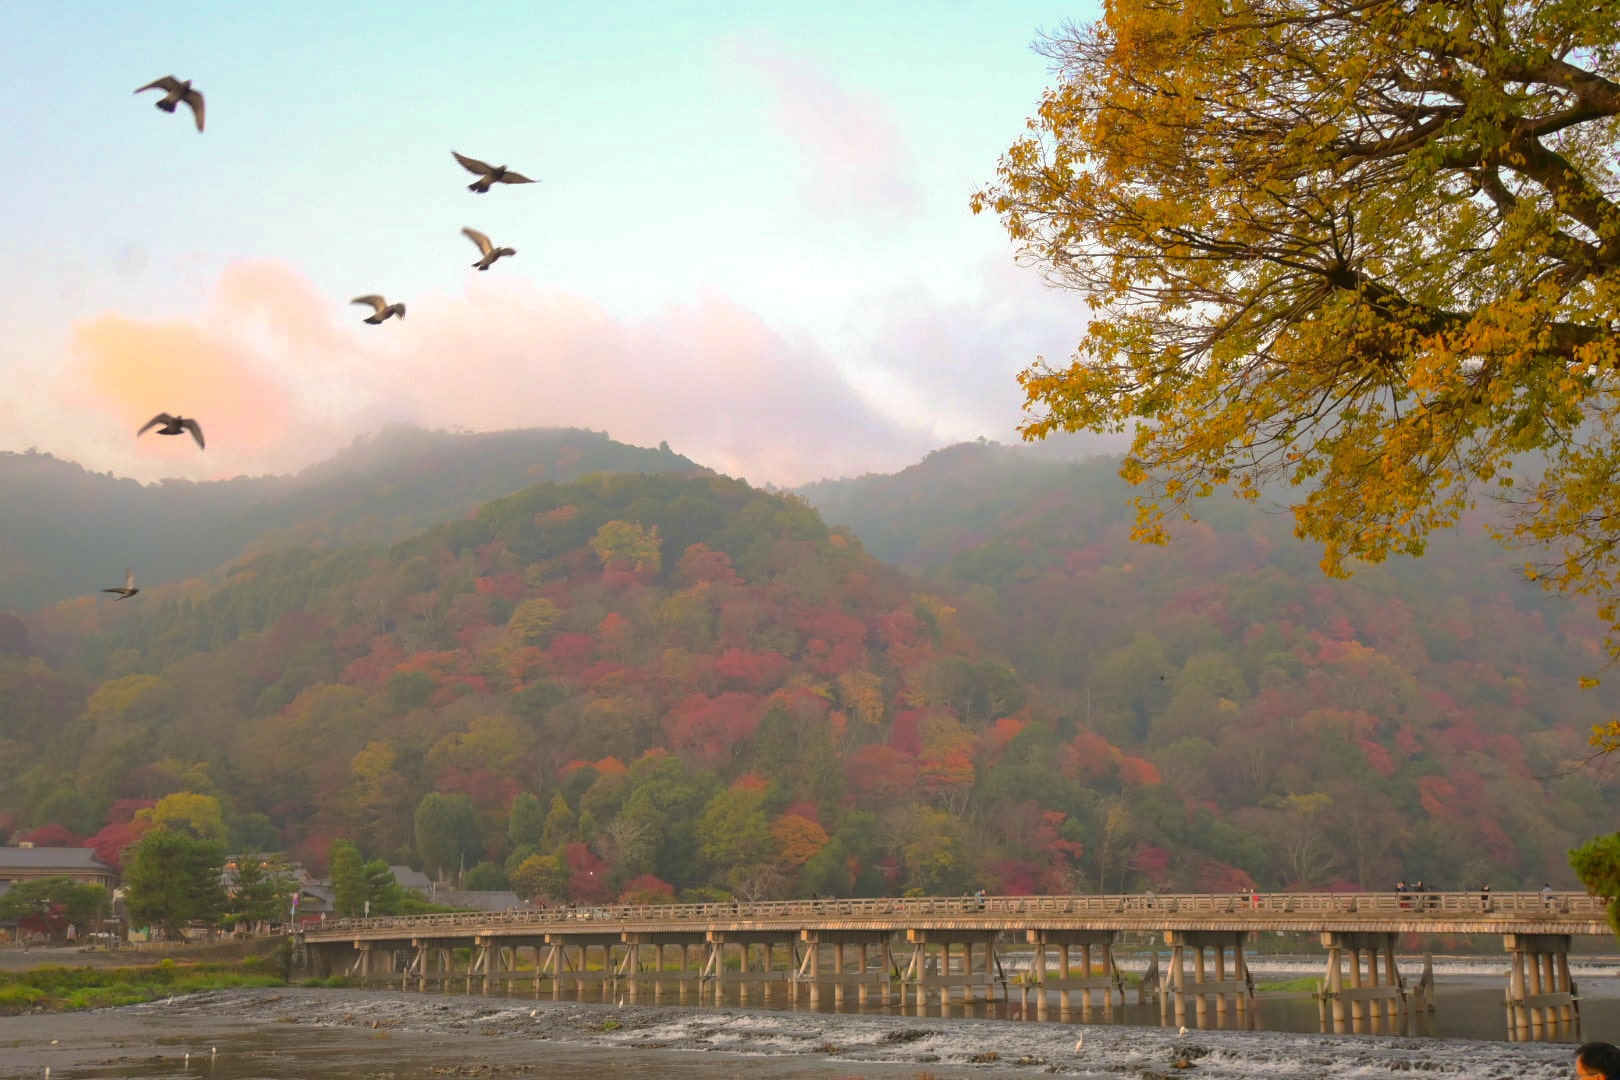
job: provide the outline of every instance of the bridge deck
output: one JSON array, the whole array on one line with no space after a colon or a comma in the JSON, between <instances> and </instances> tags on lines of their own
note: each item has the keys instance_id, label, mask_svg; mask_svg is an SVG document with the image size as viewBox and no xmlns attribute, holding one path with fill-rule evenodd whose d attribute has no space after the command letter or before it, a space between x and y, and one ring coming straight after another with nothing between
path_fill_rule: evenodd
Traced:
<instances>
[{"instance_id":1,"label":"bridge deck","mask_svg":"<svg viewBox=\"0 0 1620 1080\"><path fill-rule=\"evenodd\" d=\"M1379 893L1195 894L1159 895L889 898L652 905L620 905L329 920L302 928L306 941L394 941L544 934L553 936L683 933L722 933L746 936L749 932L818 931L902 932L907 930L1002 931L1021 936L1025 931L1056 929L1157 932L1170 930L1418 933L1550 934L1604 936L1611 934L1603 898L1575 894L1501 893L1484 900L1478 892L1413 894Z\"/></svg>"}]
</instances>

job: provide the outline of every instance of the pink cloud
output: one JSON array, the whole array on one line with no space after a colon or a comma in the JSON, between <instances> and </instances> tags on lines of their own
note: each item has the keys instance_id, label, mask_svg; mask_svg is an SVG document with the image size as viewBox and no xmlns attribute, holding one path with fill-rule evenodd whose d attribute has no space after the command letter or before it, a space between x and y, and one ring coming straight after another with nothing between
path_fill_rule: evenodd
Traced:
<instances>
[{"instance_id":1,"label":"pink cloud","mask_svg":"<svg viewBox=\"0 0 1620 1080\"><path fill-rule=\"evenodd\" d=\"M733 37L722 42L722 55L734 64L750 69L763 79L773 98L772 118L778 130L796 146L803 200L815 209L845 211L851 208L910 213L918 206L918 188L913 176L910 147L885 100L875 94L854 89L809 59L764 39Z\"/></svg>"},{"instance_id":2,"label":"pink cloud","mask_svg":"<svg viewBox=\"0 0 1620 1080\"><path fill-rule=\"evenodd\" d=\"M478 430L575 425L602 430L624 441L650 446L664 440L701 463L755 481L788 484L884 465L902 466L931 448L925 432L908 428L872 409L814 343L791 338L724 296L712 295L638 319L623 318L586 298L515 277L469 276L465 295L407 297L409 316L373 327L359 322L364 313L324 294L286 264L265 261L233 265L224 272L205 309L191 318L146 321L111 312L79 324L73 334L73 363L56 388L57 399L95 412L131 433L125 450L103 422L96 457L120 453L119 471L198 478L294 470L328 456L360 434L395 420ZM159 410L198 416L210 440L203 454L177 439L133 438L134 429Z\"/></svg>"}]
</instances>

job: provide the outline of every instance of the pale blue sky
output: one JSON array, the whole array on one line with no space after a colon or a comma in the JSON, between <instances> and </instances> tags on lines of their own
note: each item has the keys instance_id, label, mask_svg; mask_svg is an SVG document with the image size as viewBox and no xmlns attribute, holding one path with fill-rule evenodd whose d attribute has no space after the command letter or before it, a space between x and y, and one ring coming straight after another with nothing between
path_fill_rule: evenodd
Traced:
<instances>
[{"instance_id":1,"label":"pale blue sky","mask_svg":"<svg viewBox=\"0 0 1620 1080\"><path fill-rule=\"evenodd\" d=\"M15 91L0 99L8 195L0 209L4 318L0 449L39 448L127 475L206 477L298 468L390 418L475 428L578 423L639 443L659 440L753 480L787 482L906 464L934 445L979 435L1009 440L1021 400L1011 376L1039 351L1063 356L1083 331L1084 305L1012 266L1010 245L995 220L970 217L965 204L1035 108L1049 73L1029 45L1039 32L1095 12L1051 3L552 5L495 2L471 5L13 3L0 16L0 53ZM208 98L208 131L199 137L185 112L166 117L133 88L167 73L193 80ZM159 409L199 415L211 437L205 458L174 440L134 439L132 426ZM514 167L544 183L472 195L450 149ZM371 291L408 302L408 319L367 328L347 299ZM479 275L461 226L477 227L520 254ZM240 413L264 400L256 423Z\"/></svg>"}]
</instances>

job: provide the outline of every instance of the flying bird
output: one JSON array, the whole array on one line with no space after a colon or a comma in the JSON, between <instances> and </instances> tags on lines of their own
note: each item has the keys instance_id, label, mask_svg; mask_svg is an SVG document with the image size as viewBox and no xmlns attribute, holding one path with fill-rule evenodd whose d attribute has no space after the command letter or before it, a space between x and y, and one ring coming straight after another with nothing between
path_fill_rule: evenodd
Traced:
<instances>
[{"instance_id":1,"label":"flying bird","mask_svg":"<svg viewBox=\"0 0 1620 1080\"><path fill-rule=\"evenodd\" d=\"M508 247L494 247L486 235L467 226L460 231L480 249L483 258L471 265L482 271L487 271L493 263L502 257L510 257L516 254L516 250Z\"/></svg>"},{"instance_id":2,"label":"flying bird","mask_svg":"<svg viewBox=\"0 0 1620 1080\"><path fill-rule=\"evenodd\" d=\"M141 591L135 584L135 578L132 568L126 568L125 586L102 589L101 591L119 594L118 601L132 596Z\"/></svg>"},{"instance_id":3,"label":"flying bird","mask_svg":"<svg viewBox=\"0 0 1620 1080\"><path fill-rule=\"evenodd\" d=\"M406 306L403 302L388 303L384 297L374 294L369 294L354 298L350 304L364 304L373 307L374 313L362 321L371 324L379 324L395 314L403 320L406 313Z\"/></svg>"},{"instance_id":4,"label":"flying bird","mask_svg":"<svg viewBox=\"0 0 1620 1080\"><path fill-rule=\"evenodd\" d=\"M184 102L193 112L197 129L200 134L204 130L205 120L205 103L203 93L192 88L191 80L177 80L173 75L167 75L133 91L139 93L153 89L162 89L166 95L155 103L157 108L168 113L174 113L179 103Z\"/></svg>"},{"instance_id":5,"label":"flying bird","mask_svg":"<svg viewBox=\"0 0 1620 1080\"><path fill-rule=\"evenodd\" d=\"M171 436L184 434L189 431L201 449L205 447L204 435L196 418L186 418L165 413L160 413L145 424L137 433L138 437L157 425L162 425L157 434Z\"/></svg>"},{"instance_id":6,"label":"flying bird","mask_svg":"<svg viewBox=\"0 0 1620 1080\"><path fill-rule=\"evenodd\" d=\"M468 157L452 151L453 157L466 169L480 178L468 186L468 190L478 193L487 193L494 183L521 184L538 182L515 172L509 171L505 165L492 166L482 161Z\"/></svg>"}]
</instances>

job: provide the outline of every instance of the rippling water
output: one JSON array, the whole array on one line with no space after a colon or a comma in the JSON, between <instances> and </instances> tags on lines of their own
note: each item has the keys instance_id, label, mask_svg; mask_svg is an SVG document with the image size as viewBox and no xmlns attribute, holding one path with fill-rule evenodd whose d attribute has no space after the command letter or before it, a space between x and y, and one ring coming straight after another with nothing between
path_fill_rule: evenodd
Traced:
<instances>
[{"instance_id":1,"label":"rippling water","mask_svg":"<svg viewBox=\"0 0 1620 1080\"><path fill-rule=\"evenodd\" d=\"M1209 1080L1377 1080L1411 1073L1548 1080L1570 1077L1573 1030L1553 1033L1565 1042L1507 1043L1501 986L1484 975L1442 980L1437 1012L1420 1016L1404 1035L1319 1034L1315 1001L1304 995L1263 995L1253 1015L1258 1030L1177 1031L1159 1025L1157 1006L1116 1008L1113 1024L1100 1015L1036 1022L989 1018L1008 1006L953 1006L949 1017L870 1008L863 1013L771 1007L639 1005L399 992L304 989L221 992L114 1010L0 1019L0 1078L80 1078L141 1077L210 1080L363 1080L422 1080L449 1075L569 1077L576 1080L655 1076L691 1080L743 1077L782 1080L1040 1075L1155 1078L1194 1075ZM1584 979L1581 1038L1620 1037L1620 979Z\"/></svg>"}]
</instances>

